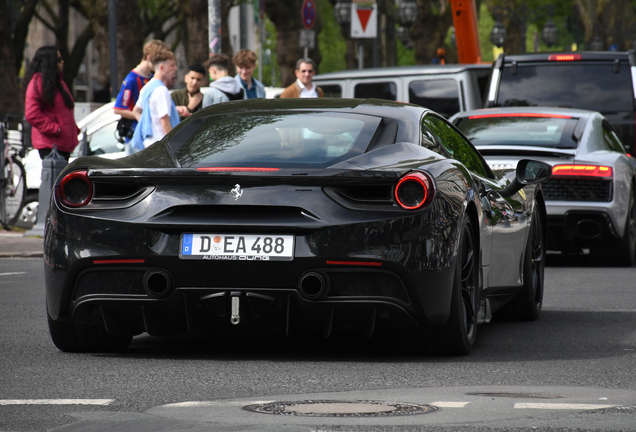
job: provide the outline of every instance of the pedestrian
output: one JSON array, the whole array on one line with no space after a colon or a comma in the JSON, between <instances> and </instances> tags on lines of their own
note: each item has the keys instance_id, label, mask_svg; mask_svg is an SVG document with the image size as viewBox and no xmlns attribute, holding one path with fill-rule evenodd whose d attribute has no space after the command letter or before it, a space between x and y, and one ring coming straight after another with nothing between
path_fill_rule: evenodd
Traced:
<instances>
[{"instance_id":1,"label":"pedestrian","mask_svg":"<svg viewBox=\"0 0 636 432\"><path fill-rule=\"evenodd\" d=\"M154 55L153 64L155 72L153 77L142 89L133 112L139 123L136 129L131 142L131 148L133 152L139 151L161 139L173 129L180 121L176 106L170 95L169 90L176 82L176 74L177 68L175 55L170 50L160 50Z\"/></svg>"},{"instance_id":2,"label":"pedestrian","mask_svg":"<svg viewBox=\"0 0 636 432\"><path fill-rule=\"evenodd\" d=\"M115 102L114 113L120 115L122 119L118 122L117 129L120 137L124 138L124 142L126 154L131 154L130 145L130 141L137 125L137 121L133 114L133 110L142 88L152 77L154 70L152 62L153 56L158 50L165 49L169 49L165 43L158 39L154 39L144 44L140 63L127 75L123 82Z\"/></svg>"},{"instance_id":3,"label":"pedestrian","mask_svg":"<svg viewBox=\"0 0 636 432\"><path fill-rule=\"evenodd\" d=\"M324 94L321 88L313 84L312 80L316 70L316 64L311 58L302 58L297 61L296 66L295 73L297 80L285 89L280 96L280 98L309 98L324 97Z\"/></svg>"},{"instance_id":4,"label":"pedestrian","mask_svg":"<svg viewBox=\"0 0 636 432\"><path fill-rule=\"evenodd\" d=\"M264 85L253 77L253 75L256 65L256 56L253 51L246 49L242 49L233 57L233 61L237 70L237 74L234 79L241 85L244 90L246 99L264 98L266 97Z\"/></svg>"},{"instance_id":5,"label":"pedestrian","mask_svg":"<svg viewBox=\"0 0 636 432\"><path fill-rule=\"evenodd\" d=\"M441 48L438 48L436 53L438 61L438 63L443 65L446 64L445 60L446 52L444 48L440 47Z\"/></svg>"},{"instance_id":6,"label":"pedestrian","mask_svg":"<svg viewBox=\"0 0 636 432\"><path fill-rule=\"evenodd\" d=\"M74 100L68 88L62 79L64 62L60 52L56 46L44 46L37 50L30 64L23 81L23 89L25 93L25 118L32 127L31 138L33 148L38 150L42 160L55 148L68 161L71 153L77 145L79 129L75 123L74 114Z\"/></svg>"},{"instance_id":7,"label":"pedestrian","mask_svg":"<svg viewBox=\"0 0 636 432\"><path fill-rule=\"evenodd\" d=\"M217 103L244 99L244 91L240 84L233 78L229 74L229 65L230 60L228 56L224 54L215 54L210 57L206 64L210 78L213 82L210 85L209 89L204 93L203 100L203 108Z\"/></svg>"},{"instance_id":8,"label":"pedestrian","mask_svg":"<svg viewBox=\"0 0 636 432\"><path fill-rule=\"evenodd\" d=\"M202 108L203 95L200 90L201 87L205 78L205 68L200 63L195 63L189 66L189 72L185 75L184 80L187 86L183 89L172 92L171 96L176 105L181 120L189 116Z\"/></svg>"}]
</instances>

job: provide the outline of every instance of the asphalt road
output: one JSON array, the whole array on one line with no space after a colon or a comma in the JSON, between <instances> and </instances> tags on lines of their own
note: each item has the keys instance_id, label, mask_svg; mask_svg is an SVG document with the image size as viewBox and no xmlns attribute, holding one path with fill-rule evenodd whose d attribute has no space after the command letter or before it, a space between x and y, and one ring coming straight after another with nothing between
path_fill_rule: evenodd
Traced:
<instances>
[{"instance_id":1,"label":"asphalt road","mask_svg":"<svg viewBox=\"0 0 636 432\"><path fill-rule=\"evenodd\" d=\"M0 431L175 431L439 431L636 430L636 269L592 267L589 262L552 261L546 272L544 311L538 321L532 323L494 322L479 327L475 350L467 357L435 357L403 352L390 336L371 341L302 339L291 342L265 338L215 339L135 337L128 352L118 355L64 354L51 344L46 323L41 258L6 259L0 259ZM314 408L324 407L387 406L388 413L407 413L410 408L423 410L419 414L399 415L309 417L301 413L307 401L324 401Z\"/></svg>"}]
</instances>

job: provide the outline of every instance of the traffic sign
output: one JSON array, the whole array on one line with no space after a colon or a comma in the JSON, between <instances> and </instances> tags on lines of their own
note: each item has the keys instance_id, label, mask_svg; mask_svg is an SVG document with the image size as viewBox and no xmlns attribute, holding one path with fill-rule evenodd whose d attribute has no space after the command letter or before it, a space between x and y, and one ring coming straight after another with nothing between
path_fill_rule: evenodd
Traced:
<instances>
[{"instance_id":1,"label":"traffic sign","mask_svg":"<svg viewBox=\"0 0 636 432\"><path fill-rule=\"evenodd\" d=\"M315 0L304 0L302 7L302 18L304 27L309 30L314 26L316 18L317 12L315 2Z\"/></svg>"},{"instance_id":2,"label":"traffic sign","mask_svg":"<svg viewBox=\"0 0 636 432\"><path fill-rule=\"evenodd\" d=\"M351 7L351 38L375 38L377 35L377 5L376 0L352 0Z\"/></svg>"},{"instance_id":3,"label":"traffic sign","mask_svg":"<svg viewBox=\"0 0 636 432\"><path fill-rule=\"evenodd\" d=\"M315 47L315 31L302 29L300 31L299 43L299 47L313 50Z\"/></svg>"}]
</instances>

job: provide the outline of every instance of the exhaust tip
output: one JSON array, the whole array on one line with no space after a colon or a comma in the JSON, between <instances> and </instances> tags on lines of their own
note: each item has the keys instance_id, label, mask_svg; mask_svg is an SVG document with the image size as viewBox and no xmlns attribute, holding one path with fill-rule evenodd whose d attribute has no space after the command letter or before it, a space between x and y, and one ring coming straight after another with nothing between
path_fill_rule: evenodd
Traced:
<instances>
[{"instance_id":1,"label":"exhaust tip","mask_svg":"<svg viewBox=\"0 0 636 432\"><path fill-rule=\"evenodd\" d=\"M326 281L325 277L321 274L316 272L307 272L300 277L299 284L299 289L301 293L306 297L311 298L315 298L320 296L324 293L326 286Z\"/></svg>"},{"instance_id":2,"label":"exhaust tip","mask_svg":"<svg viewBox=\"0 0 636 432\"><path fill-rule=\"evenodd\" d=\"M172 286L172 280L170 276L166 271L162 270L154 270L146 273L144 277L144 287L147 292L152 295L157 297L163 296L169 292Z\"/></svg>"},{"instance_id":3,"label":"exhaust tip","mask_svg":"<svg viewBox=\"0 0 636 432\"><path fill-rule=\"evenodd\" d=\"M576 225L576 233L581 237L590 240L596 239L600 237L602 233L602 227L597 221L589 219L584 219L579 221Z\"/></svg>"}]
</instances>

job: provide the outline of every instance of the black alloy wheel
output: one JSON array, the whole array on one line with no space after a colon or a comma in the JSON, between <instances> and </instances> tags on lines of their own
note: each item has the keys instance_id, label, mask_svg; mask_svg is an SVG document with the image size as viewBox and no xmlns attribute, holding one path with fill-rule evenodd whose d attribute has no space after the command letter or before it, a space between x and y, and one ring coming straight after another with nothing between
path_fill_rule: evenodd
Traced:
<instances>
[{"instance_id":1,"label":"black alloy wheel","mask_svg":"<svg viewBox=\"0 0 636 432\"><path fill-rule=\"evenodd\" d=\"M633 189L630 193L630 199L628 207L628 211L623 238L621 240L615 256L616 261L619 265L629 267L633 266L636 261L636 207L634 197L634 193Z\"/></svg>"},{"instance_id":2,"label":"black alloy wheel","mask_svg":"<svg viewBox=\"0 0 636 432\"><path fill-rule=\"evenodd\" d=\"M454 355L468 355L475 341L477 329L477 317L479 301L478 296L478 253L471 223L466 215L461 231L459 247L451 303L450 315L446 324L434 327L436 343L436 351L441 354Z\"/></svg>"},{"instance_id":3,"label":"black alloy wheel","mask_svg":"<svg viewBox=\"0 0 636 432\"><path fill-rule=\"evenodd\" d=\"M532 214L531 229L524 256L523 271L523 286L521 290L511 301L512 314L515 319L526 321L534 321L539 317L542 307L546 253L545 240L542 217L539 207L536 204Z\"/></svg>"}]
</instances>

